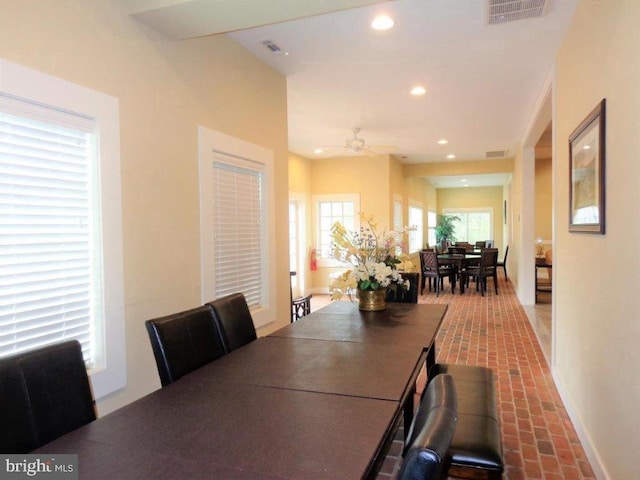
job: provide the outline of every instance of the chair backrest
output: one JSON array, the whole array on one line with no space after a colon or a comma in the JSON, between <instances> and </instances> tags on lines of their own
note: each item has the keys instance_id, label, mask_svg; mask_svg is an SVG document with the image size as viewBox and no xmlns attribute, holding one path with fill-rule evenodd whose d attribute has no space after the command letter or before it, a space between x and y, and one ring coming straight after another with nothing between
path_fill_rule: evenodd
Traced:
<instances>
[{"instance_id":1,"label":"chair backrest","mask_svg":"<svg viewBox=\"0 0 640 480\"><path fill-rule=\"evenodd\" d=\"M398 480L424 480L439 479L446 453L451 443L454 434L457 421L457 401L454 381L452 375L442 374L437 376L428 384L408 433L405 448L405 457L397 477Z\"/></svg>"},{"instance_id":2,"label":"chair backrest","mask_svg":"<svg viewBox=\"0 0 640 480\"><path fill-rule=\"evenodd\" d=\"M485 241L476 241L475 243L475 247L483 249L487 247L487 242Z\"/></svg>"},{"instance_id":3,"label":"chair backrest","mask_svg":"<svg viewBox=\"0 0 640 480\"><path fill-rule=\"evenodd\" d=\"M0 453L27 453L55 439L96 419L94 403L80 344L77 340L69 340L0 359Z\"/></svg>"},{"instance_id":4,"label":"chair backrest","mask_svg":"<svg viewBox=\"0 0 640 480\"><path fill-rule=\"evenodd\" d=\"M418 303L418 294L419 274L416 272L402 272L401 274L402 278L409 281L409 287L406 289L398 285L395 289L389 289L387 295L387 302L414 303Z\"/></svg>"},{"instance_id":5,"label":"chair backrest","mask_svg":"<svg viewBox=\"0 0 640 480\"><path fill-rule=\"evenodd\" d=\"M451 254L466 254L466 247L463 247L455 246L453 247L448 247L448 253Z\"/></svg>"},{"instance_id":6,"label":"chair backrest","mask_svg":"<svg viewBox=\"0 0 640 480\"><path fill-rule=\"evenodd\" d=\"M508 244L505 249L505 252L504 257L501 263L506 263L509 249L509 248Z\"/></svg>"},{"instance_id":7,"label":"chair backrest","mask_svg":"<svg viewBox=\"0 0 640 480\"><path fill-rule=\"evenodd\" d=\"M235 293L220 298L208 303L212 307L215 321L221 334L226 353L228 353L256 339L257 337L255 328L246 299L242 293Z\"/></svg>"},{"instance_id":8,"label":"chair backrest","mask_svg":"<svg viewBox=\"0 0 640 480\"><path fill-rule=\"evenodd\" d=\"M149 335L161 383L163 387L177 380L184 375L222 356L226 353L220 333L215 323L211 306L206 305L193 309L146 321L145 325Z\"/></svg>"},{"instance_id":9,"label":"chair backrest","mask_svg":"<svg viewBox=\"0 0 640 480\"><path fill-rule=\"evenodd\" d=\"M423 274L430 271L437 270L438 266L437 257L437 253L434 251L424 251L424 250L420 252L420 256L421 270Z\"/></svg>"},{"instance_id":10,"label":"chair backrest","mask_svg":"<svg viewBox=\"0 0 640 480\"><path fill-rule=\"evenodd\" d=\"M498 253L498 249L484 249L481 254L480 264L481 268L486 269L497 266Z\"/></svg>"},{"instance_id":11,"label":"chair backrest","mask_svg":"<svg viewBox=\"0 0 640 480\"><path fill-rule=\"evenodd\" d=\"M311 303L312 293L292 300L292 322L294 322L309 314L311 311Z\"/></svg>"}]
</instances>

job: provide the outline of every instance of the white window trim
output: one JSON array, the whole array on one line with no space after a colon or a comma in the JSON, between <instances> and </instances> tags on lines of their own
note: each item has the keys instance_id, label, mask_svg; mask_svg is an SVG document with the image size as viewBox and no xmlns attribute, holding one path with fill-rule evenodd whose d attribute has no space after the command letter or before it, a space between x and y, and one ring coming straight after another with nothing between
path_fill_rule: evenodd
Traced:
<instances>
[{"instance_id":1,"label":"white window trim","mask_svg":"<svg viewBox=\"0 0 640 480\"><path fill-rule=\"evenodd\" d=\"M474 207L472 208L443 208L442 212L445 215L454 215L457 213L490 213L490 220L489 231L492 233L489 235L493 236L494 228L494 207Z\"/></svg>"},{"instance_id":2,"label":"white window trim","mask_svg":"<svg viewBox=\"0 0 640 480\"><path fill-rule=\"evenodd\" d=\"M209 232L213 232L213 208L210 200L213 196L213 182L211 173L212 152L218 152L226 156L247 159L264 165L265 169L266 202L265 235L263 248L266 272L266 280L263 285L265 302L262 308L252 310L251 312L255 327L258 328L275 321L276 304L275 289L269 287L275 285L275 255L270 254L275 243L274 214L274 156L272 151L263 147L202 127L198 127L199 151L200 220L201 266L201 296L203 304L212 300L210 292L214 291L214 277L206 273L214 270L214 245L212 236Z\"/></svg>"},{"instance_id":3,"label":"white window trim","mask_svg":"<svg viewBox=\"0 0 640 480\"><path fill-rule=\"evenodd\" d=\"M408 204L409 207L408 212L408 224L410 221L410 211L412 207L421 209L422 213L422 226L421 224L422 231L421 235L422 239L416 250L411 250L409 241L407 247L409 251L409 255L420 251L424 246L424 241L425 219L425 211L423 205L423 203L418 201L409 199ZM408 226L412 227L415 225L410 225ZM411 232L408 233L411 234Z\"/></svg>"},{"instance_id":4,"label":"white window trim","mask_svg":"<svg viewBox=\"0 0 640 480\"><path fill-rule=\"evenodd\" d=\"M98 126L100 175L100 207L102 218L103 278L104 310L102 314L103 324L96 327L103 329L102 342L96 342L96 364L88 371L92 386L94 399L98 399L126 386L126 355L124 305L124 291L120 154L119 131L119 105L117 99L91 89L0 59L0 89L4 93L72 112L95 118Z\"/></svg>"},{"instance_id":5,"label":"white window trim","mask_svg":"<svg viewBox=\"0 0 640 480\"><path fill-rule=\"evenodd\" d=\"M293 295L303 295L306 290L306 268L308 256L306 250L306 221L305 223L307 206L305 194L298 192L289 192L289 201L295 201L298 205L298 217L296 220L297 230L297 254L296 277L295 281L296 285Z\"/></svg>"},{"instance_id":6,"label":"white window trim","mask_svg":"<svg viewBox=\"0 0 640 480\"><path fill-rule=\"evenodd\" d=\"M354 221L355 227L358 231L360 227L359 219L360 207L360 194L317 194L312 196L312 204L314 223L315 239L316 251L320 242L320 236L319 225L320 221L318 204L322 202L352 202L354 206L355 217ZM318 267L329 268L334 268L347 267L350 265L333 258L325 258L318 256L317 261Z\"/></svg>"}]
</instances>

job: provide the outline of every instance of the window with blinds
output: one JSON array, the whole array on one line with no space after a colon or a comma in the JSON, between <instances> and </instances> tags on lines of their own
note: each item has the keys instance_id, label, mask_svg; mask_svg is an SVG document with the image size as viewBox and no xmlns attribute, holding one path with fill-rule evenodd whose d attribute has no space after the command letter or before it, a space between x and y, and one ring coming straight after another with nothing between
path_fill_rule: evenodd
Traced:
<instances>
[{"instance_id":1,"label":"window with blinds","mask_svg":"<svg viewBox=\"0 0 640 480\"><path fill-rule=\"evenodd\" d=\"M0 94L0 231L0 357L66 339L78 339L82 345L85 360L90 367L94 359L94 325L103 309L99 301L101 266L99 210L93 204L98 195L95 123L93 119Z\"/></svg>"},{"instance_id":2,"label":"window with blinds","mask_svg":"<svg viewBox=\"0 0 640 480\"><path fill-rule=\"evenodd\" d=\"M265 303L263 298L265 278L264 256L262 247L265 236L263 207L264 189L264 173L259 163L245 162L215 154L213 164L213 192L214 292L215 298L237 292L243 292L250 308L259 308Z\"/></svg>"},{"instance_id":3,"label":"window with blinds","mask_svg":"<svg viewBox=\"0 0 640 480\"><path fill-rule=\"evenodd\" d=\"M396 255L400 255L402 252L402 243L404 239L404 235L402 232L404 231L403 210L403 201L401 196L394 194L393 207L393 230L399 234L396 237L397 246L396 249Z\"/></svg>"},{"instance_id":4,"label":"window with blinds","mask_svg":"<svg viewBox=\"0 0 640 480\"><path fill-rule=\"evenodd\" d=\"M414 228L409 233L409 252L412 253L419 251L423 248L423 210L421 206L415 205L409 205L408 213L409 221L409 225Z\"/></svg>"}]
</instances>

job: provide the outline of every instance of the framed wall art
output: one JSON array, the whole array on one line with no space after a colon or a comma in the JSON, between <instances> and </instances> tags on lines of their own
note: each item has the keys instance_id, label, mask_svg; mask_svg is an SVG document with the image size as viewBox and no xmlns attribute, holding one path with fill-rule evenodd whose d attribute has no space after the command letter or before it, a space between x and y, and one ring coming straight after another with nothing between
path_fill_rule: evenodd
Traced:
<instances>
[{"instance_id":1,"label":"framed wall art","mask_svg":"<svg viewBox=\"0 0 640 480\"><path fill-rule=\"evenodd\" d=\"M569 182L569 232L605 234L605 129L606 99L603 99L576 128L569 137Z\"/></svg>"}]
</instances>

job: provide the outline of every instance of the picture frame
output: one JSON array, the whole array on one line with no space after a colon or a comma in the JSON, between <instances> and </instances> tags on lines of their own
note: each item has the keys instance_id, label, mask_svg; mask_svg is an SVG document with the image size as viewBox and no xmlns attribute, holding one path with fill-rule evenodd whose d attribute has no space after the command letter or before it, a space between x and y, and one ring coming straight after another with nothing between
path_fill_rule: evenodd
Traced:
<instances>
[{"instance_id":1,"label":"picture frame","mask_svg":"<svg viewBox=\"0 0 640 480\"><path fill-rule=\"evenodd\" d=\"M605 201L606 197L605 186L606 134L606 99L603 99L574 130L569 137L569 232L579 233L605 234Z\"/></svg>"}]
</instances>

